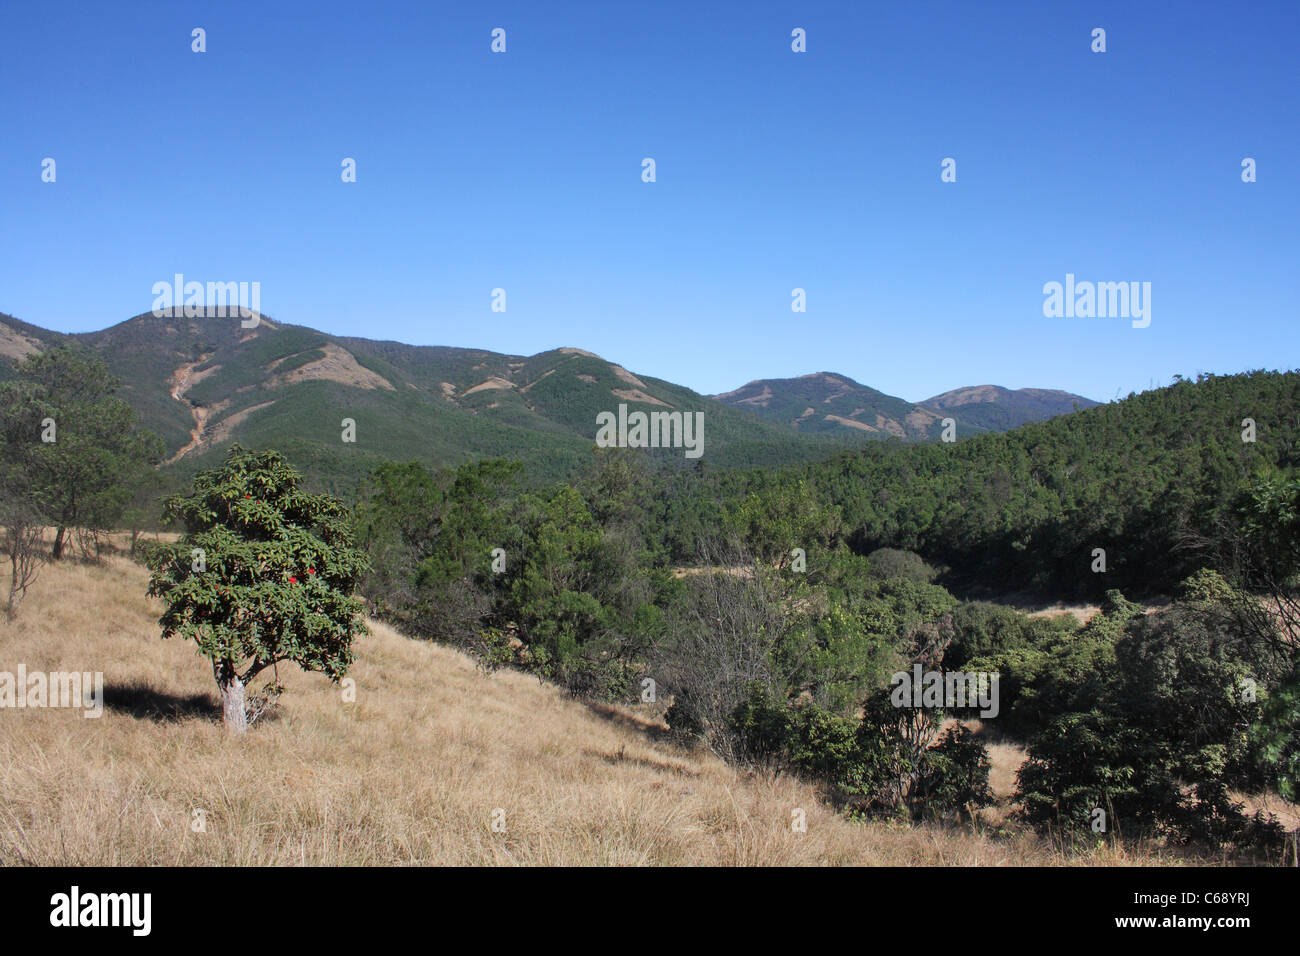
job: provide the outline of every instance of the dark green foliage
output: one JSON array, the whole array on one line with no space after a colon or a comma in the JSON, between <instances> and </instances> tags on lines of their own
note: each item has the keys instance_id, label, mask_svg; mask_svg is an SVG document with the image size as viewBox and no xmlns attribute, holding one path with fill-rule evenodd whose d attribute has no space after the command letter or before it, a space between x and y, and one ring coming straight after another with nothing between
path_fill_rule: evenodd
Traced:
<instances>
[{"instance_id":1,"label":"dark green foliage","mask_svg":"<svg viewBox=\"0 0 1300 956\"><path fill-rule=\"evenodd\" d=\"M930 566L917 554L892 548L879 548L872 552L868 556L873 574L883 579L900 578L919 583L932 583L938 575L938 571Z\"/></svg>"},{"instance_id":2,"label":"dark green foliage","mask_svg":"<svg viewBox=\"0 0 1300 956\"><path fill-rule=\"evenodd\" d=\"M959 670L975 659L988 659L996 655L1004 657L1036 648L1048 647L1068 639L1079 629L1071 615L1031 617L1010 607L983 602L963 602L955 610L953 616L953 637L945 651L943 661L945 669Z\"/></svg>"},{"instance_id":3,"label":"dark green foliage","mask_svg":"<svg viewBox=\"0 0 1300 956\"><path fill-rule=\"evenodd\" d=\"M990 766L985 749L970 730L958 724L940 736L944 712L893 706L888 689L873 692L864 703L861 719L833 714L813 705L795 708L760 685L754 683L732 716L731 729L738 739L737 758L744 762L787 768L826 785L836 800L859 813L901 815L914 819L967 811L994 802L988 783Z\"/></svg>"},{"instance_id":4,"label":"dark green foliage","mask_svg":"<svg viewBox=\"0 0 1300 956\"><path fill-rule=\"evenodd\" d=\"M767 488L809 483L825 509L838 509L843 537L861 554L883 547L907 550L957 569L953 575L964 583L985 583L1005 592L1008 584L1062 594L1097 596L1114 587L1137 593L1168 591L1222 550L1236 532L1234 514L1239 493L1253 474L1300 466L1300 374L1255 372L1229 376L1204 376L1003 434L988 434L950 444L872 443L827 461L775 473L730 476L718 482L718 494L739 499L755 484ZM1258 442L1242 442L1240 421L1248 412L1260 422ZM1092 573L1092 550L1099 547L1107 550L1107 572ZM1280 492L1272 510L1293 515Z\"/></svg>"},{"instance_id":5,"label":"dark green foliage","mask_svg":"<svg viewBox=\"0 0 1300 956\"><path fill-rule=\"evenodd\" d=\"M926 751L924 765L915 786L914 804L919 814L966 810L992 805L995 798L989 785L990 763L986 749L969 728L961 724L955 724L942 735L938 743Z\"/></svg>"},{"instance_id":6,"label":"dark green foliage","mask_svg":"<svg viewBox=\"0 0 1300 956\"><path fill-rule=\"evenodd\" d=\"M1264 475L1244 489L1238 503L1238 511L1241 516L1241 532L1250 543L1255 575L1263 585L1287 585L1300 570L1300 476Z\"/></svg>"},{"instance_id":7,"label":"dark green foliage","mask_svg":"<svg viewBox=\"0 0 1300 956\"><path fill-rule=\"evenodd\" d=\"M1257 482L1244 491L1239 506L1248 543L1247 552L1255 557L1244 570L1245 583L1261 590L1264 596L1256 602L1238 603L1244 622L1278 657L1288 659L1291 673L1283 673L1266 695L1257 724L1252 729L1252 742L1258 747L1263 770L1288 801L1300 803L1300 683L1300 594L1295 577L1300 568L1300 479L1273 477Z\"/></svg>"},{"instance_id":8,"label":"dark green foliage","mask_svg":"<svg viewBox=\"0 0 1300 956\"><path fill-rule=\"evenodd\" d=\"M1260 756L1271 778L1285 798L1293 803L1300 803L1300 665L1292 676L1269 695L1261 710L1259 721L1253 729L1253 741L1259 749Z\"/></svg>"},{"instance_id":9,"label":"dark green foliage","mask_svg":"<svg viewBox=\"0 0 1300 956\"><path fill-rule=\"evenodd\" d=\"M636 652L656 627L667 576L652 569L636 525L641 512L640 475L621 455L600 455L576 485L534 492L518 488L519 465L492 460L432 474L417 462L378 468L357 511L361 540L376 560L366 587L376 612L413 634L456 643L476 653L489 667L513 663L556 681L576 694L625 699L637 674Z\"/></svg>"},{"instance_id":10,"label":"dark green foliage","mask_svg":"<svg viewBox=\"0 0 1300 956\"><path fill-rule=\"evenodd\" d=\"M1189 600L1155 615L1130 615L1114 637L1115 617L1081 635L1113 646L1113 655L1095 656L1089 668L1057 668L1036 702L1041 730L1032 737L1028 762L1020 773L1020 794L1027 818L1038 825L1085 832L1093 809L1102 808L1127 834L1166 833L1180 840L1210 843L1271 839L1275 829L1246 819L1228 795L1229 788L1256 791L1265 783L1248 729L1260 716L1250 682L1277 670L1276 650L1239 630L1227 604ZM1124 615L1123 603L1115 602L1112 614Z\"/></svg>"},{"instance_id":11,"label":"dark green foliage","mask_svg":"<svg viewBox=\"0 0 1300 956\"><path fill-rule=\"evenodd\" d=\"M839 515L837 509L825 507L816 497L811 487L802 481L783 487L767 487L752 491L731 508L724 519L727 529L735 534L760 560L783 567L790 563L793 549L802 548L805 552L828 549L839 532Z\"/></svg>"},{"instance_id":12,"label":"dark green foliage","mask_svg":"<svg viewBox=\"0 0 1300 956\"><path fill-rule=\"evenodd\" d=\"M1176 591L1177 598L1181 601L1223 602L1231 599L1234 595L1232 586L1220 573L1211 569L1205 568L1197 571L1181 582Z\"/></svg>"}]
</instances>

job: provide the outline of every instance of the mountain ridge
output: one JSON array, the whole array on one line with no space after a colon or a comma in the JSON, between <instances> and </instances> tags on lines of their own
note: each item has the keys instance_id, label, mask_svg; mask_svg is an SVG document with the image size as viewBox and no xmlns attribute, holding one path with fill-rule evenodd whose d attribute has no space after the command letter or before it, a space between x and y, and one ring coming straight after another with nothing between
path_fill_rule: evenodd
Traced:
<instances>
[{"instance_id":1,"label":"mountain ridge","mask_svg":"<svg viewBox=\"0 0 1300 956\"><path fill-rule=\"evenodd\" d=\"M591 453L599 411L615 411L620 403L646 411L707 411L709 465L723 468L791 464L825 457L863 442L893 437L908 441L937 440L944 416L939 410L890 396L834 372L754 382L714 397L628 368L571 344L525 356L481 349L423 345L332 334L259 315L256 327L245 328L236 320L143 313L97 331L60 334L0 312L0 377L8 377L19 360L35 351L74 341L96 353L123 382L121 394L138 412L142 425L164 437L166 464L187 470L202 465L229 442L273 446L307 459L325 473L360 475L380 459L418 458L439 467L483 457L513 457L537 465L551 478L568 472ZM989 408L1005 409L1003 390L977 415L953 411L959 437L988 430ZM355 421L356 448L342 442L342 421ZM773 387L781 393L776 404L787 412L792 401L802 405L784 420L771 401ZM664 464L682 456L674 448L652 453Z\"/></svg>"}]
</instances>

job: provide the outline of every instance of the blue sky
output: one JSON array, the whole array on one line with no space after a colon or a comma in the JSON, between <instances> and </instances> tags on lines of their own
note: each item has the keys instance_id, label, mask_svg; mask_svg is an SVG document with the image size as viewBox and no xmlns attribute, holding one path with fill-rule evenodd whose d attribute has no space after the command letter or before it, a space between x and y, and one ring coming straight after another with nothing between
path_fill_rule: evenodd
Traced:
<instances>
[{"instance_id":1,"label":"blue sky","mask_svg":"<svg viewBox=\"0 0 1300 956\"><path fill-rule=\"evenodd\" d=\"M0 16L0 310L58 331L96 330L152 308L152 285L179 272L198 281L258 281L266 314L333 333L530 354L562 344L590 349L633 370L713 393L759 378L832 370L912 401L968 383L1065 388L1103 401L1189 374L1300 366L1300 3L1018 3L187 3L6 4ZM1139 330L1123 319L1044 318L1042 286L1069 273L1082 280L1151 282L1152 325ZM357 183L340 182L342 158L357 159ZM1107 53L1090 52L1092 28L1107 30ZM957 159L957 183L939 181L944 157ZM793 287L807 289L807 313L790 311ZM191 53L192 28L207 30L207 53ZM506 29L507 53L490 52L492 28ZM792 28L807 30L807 53L790 51ZM1242 158L1257 160L1258 182L1241 182ZM57 182L41 182L42 158L57 160ZM656 159L657 182L641 182L642 158ZM495 287L506 289L507 312L489 310Z\"/></svg>"}]
</instances>

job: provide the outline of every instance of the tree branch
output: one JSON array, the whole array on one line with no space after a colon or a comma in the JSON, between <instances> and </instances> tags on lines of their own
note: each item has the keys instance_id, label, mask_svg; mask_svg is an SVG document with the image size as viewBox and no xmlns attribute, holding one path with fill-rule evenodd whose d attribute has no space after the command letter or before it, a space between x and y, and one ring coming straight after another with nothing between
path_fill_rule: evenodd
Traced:
<instances>
[{"instance_id":1,"label":"tree branch","mask_svg":"<svg viewBox=\"0 0 1300 956\"><path fill-rule=\"evenodd\" d=\"M267 667L272 666L276 661L275 657L270 659L260 659L254 662L240 678L241 682L246 685L258 674Z\"/></svg>"}]
</instances>

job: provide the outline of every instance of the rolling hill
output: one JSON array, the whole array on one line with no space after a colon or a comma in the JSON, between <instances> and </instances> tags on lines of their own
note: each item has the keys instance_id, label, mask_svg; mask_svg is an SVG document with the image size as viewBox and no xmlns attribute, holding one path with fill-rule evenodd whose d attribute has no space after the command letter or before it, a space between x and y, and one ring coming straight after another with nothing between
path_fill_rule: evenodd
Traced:
<instances>
[{"instance_id":1,"label":"rolling hill","mask_svg":"<svg viewBox=\"0 0 1300 956\"><path fill-rule=\"evenodd\" d=\"M919 404L938 413L950 414L972 427L992 431L1005 431L1033 422L1043 421L1072 411L1096 407L1099 403L1079 395L1057 390L1026 388L1012 390L992 385L983 385L952 390L925 400Z\"/></svg>"}]
</instances>

